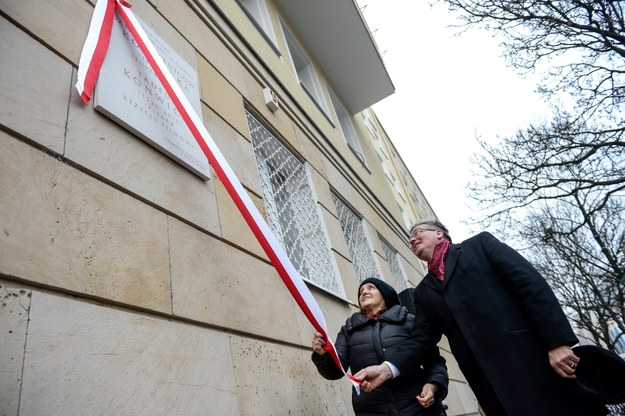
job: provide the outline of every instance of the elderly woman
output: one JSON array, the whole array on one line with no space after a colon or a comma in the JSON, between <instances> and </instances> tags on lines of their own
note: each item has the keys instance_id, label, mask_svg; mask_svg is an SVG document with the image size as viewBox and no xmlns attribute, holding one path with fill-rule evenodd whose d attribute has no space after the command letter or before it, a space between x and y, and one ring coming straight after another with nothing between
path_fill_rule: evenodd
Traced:
<instances>
[{"instance_id":1,"label":"elderly woman","mask_svg":"<svg viewBox=\"0 0 625 416\"><path fill-rule=\"evenodd\" d=\"M397 293L390 285L377 278L368 278L359 285L358 297L360 311L349 317L337 336L335 346L343 367L348 368L354 373L368 366L384 363L387 354L408 337L413 328L413 317L406 308L400 305ZM406 416L423 415L440 416L443 410L441 400L447 395L448 377L444 359L440 356L437 347L432 347L431 354L427 361L407 372L399 375L381 387L371 392L352 393L352 403L355 414L359 416L376 415L397 415ZM315 332L312 341L312 360L322 377L331 380L342 378L343 373L324 349L325 342L319 332Z\"/></svg>"}]
</instances>

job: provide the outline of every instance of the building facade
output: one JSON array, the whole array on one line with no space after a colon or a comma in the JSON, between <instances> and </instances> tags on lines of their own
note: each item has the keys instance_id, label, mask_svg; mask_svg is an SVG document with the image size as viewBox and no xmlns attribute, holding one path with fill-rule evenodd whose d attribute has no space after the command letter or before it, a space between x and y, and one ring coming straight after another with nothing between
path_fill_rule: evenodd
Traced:
<instances>
[{"instance_id":1,"label":"building facade","mask_svg":"<svg viewBox=\"0 0 625 416\"><path fill-rule=\"evenodd\" d=\"M110 61L121 80L110 86L121 99L112 110L99 90L95 102L84 105L74 88L79 59L94 9L93 0L0 0L1 19L0 128L0 331L0 415L350 415L350 382L322 380L310 361L312 327L291 296L214 171L203 176L183 152L152 142L159 134L141 131L150 122L183 141L174 117L147 74L126 66L141 60L129 49L127 61ZM191 76L188 89L198 97L197 108L203 123L322 308L331 334L336 334L357 303L356 289L362 279L376 275L402 290L415 286L425 273L424 265L409 251L407 227L416 220L435 215L370 107L395 90L358 6L350 0L134 0L132 10ZM477 404L443 339L441 346L451 373L448 415L478 414ZM158 100L166 109L153 109Z\"/></svg>"}]
</instances>

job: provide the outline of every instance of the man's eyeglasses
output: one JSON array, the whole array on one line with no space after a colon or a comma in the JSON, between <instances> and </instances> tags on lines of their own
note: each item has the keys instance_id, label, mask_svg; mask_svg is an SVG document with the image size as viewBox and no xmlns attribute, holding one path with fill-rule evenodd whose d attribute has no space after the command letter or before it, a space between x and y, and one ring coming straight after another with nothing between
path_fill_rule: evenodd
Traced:
<instances>
[{"instance_id":1,"label":"man's eyeglasses","mask_svg":"<svg viewBox=\"0 0 625 416\"><path fill-rule=\"evenodd\" d=\"M432 228L416 228L411 232L410 237L415 237L423 232L428 231L438 231L438 229Z\"/></svg>"}]
</instances>

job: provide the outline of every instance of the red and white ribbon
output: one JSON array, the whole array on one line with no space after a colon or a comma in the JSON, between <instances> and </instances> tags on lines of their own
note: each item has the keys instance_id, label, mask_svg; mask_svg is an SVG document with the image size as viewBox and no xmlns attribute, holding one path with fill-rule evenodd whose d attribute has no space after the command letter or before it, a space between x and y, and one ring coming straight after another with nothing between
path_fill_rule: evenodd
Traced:
<instances>
[{"instance_id":1,"label":"red and white ribbon","mask_svg":"<svg viewBox=\"0 0 625 416\"><path fill-rule=\"evenodd\" d=\"M218 148L195 111L180 88L153 45L130 9L130 5L122 0L97 0L89 31L80 59L76 87L85 104L89 102L108 48L115 12L119 15L157 76L170 98L232 199L298 305L316 330L322 333L327 342L326 349L339 368L347 375L359 393L359 382L344 371L333 343L327 332L327 326L323 315L315 299L247 193Z\"/></svg>"}]
</instances>

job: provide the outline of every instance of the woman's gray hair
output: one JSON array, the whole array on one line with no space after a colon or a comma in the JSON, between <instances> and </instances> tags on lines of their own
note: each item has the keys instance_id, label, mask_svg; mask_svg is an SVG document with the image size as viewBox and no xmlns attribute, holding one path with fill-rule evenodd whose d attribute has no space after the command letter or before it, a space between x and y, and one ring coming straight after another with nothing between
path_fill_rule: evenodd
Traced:
<instances>
[{"instance_id":1,"label":"woman's gray hair","mask_svg":"<svg viewBox=\"0 0 625 416\"><path fill-rule=\"evenodd\" d=\"M410 227L410 234L417 226L424 225L438 229L442 231L443 233L444 238L452 242L452 239L447 228L442 223L435 219L431 220L430 219L426 220L423 220L416 223Z\"/></svg>"}]
</instances>

